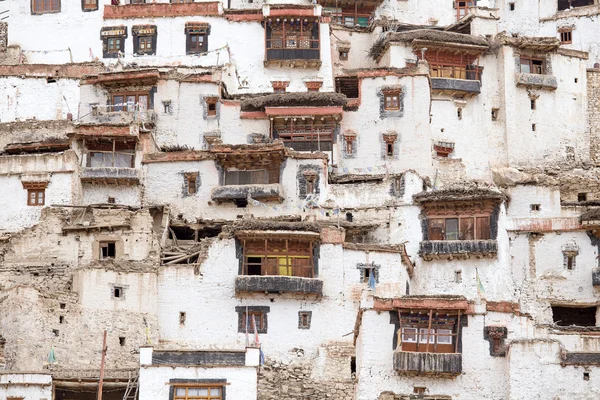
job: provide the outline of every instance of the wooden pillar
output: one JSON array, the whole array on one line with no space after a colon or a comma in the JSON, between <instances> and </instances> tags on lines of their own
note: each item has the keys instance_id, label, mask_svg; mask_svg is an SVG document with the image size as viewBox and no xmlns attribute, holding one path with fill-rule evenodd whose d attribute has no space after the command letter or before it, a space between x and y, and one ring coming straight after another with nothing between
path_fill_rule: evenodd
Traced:
<instances>
[{"instance_id":1,"label":"wooden pillar","mask_svg":"<svg viewBox=\"0 0 600 400\"><path fill-rule=\"evenodd\" d=\"M432 321L433 309L430 309L429 314L428 330L427 337L426 352L430 351L429 350L430 333L431 329Z\"/></svg>"},{"instance_id":2,"label":"wooden pillar","mask_svg":"<svg viewBox=\"0 0 600 400\"><path fill-rule=\"evenodd\" d=\"M461 316L461 312L460 309L458 313L457 326L457 330L455 348L455 353L458 353L458 348L460 331L461 321L460 323Z\"/></svg>"},{"instance_id":3,"label":"wooden pillar","mask_svg":"<svg viewBox=\"0 0 600 400\"><path fill-rule=\"evenodd\" d=\"M103 339L102 353L100 371L100 376L99 380L98 391L97 400L102 400L102 392L104 376L105 358L107 349L106 344L107 332L108 331L104 330Z\"/></svg>"}]
</instances>

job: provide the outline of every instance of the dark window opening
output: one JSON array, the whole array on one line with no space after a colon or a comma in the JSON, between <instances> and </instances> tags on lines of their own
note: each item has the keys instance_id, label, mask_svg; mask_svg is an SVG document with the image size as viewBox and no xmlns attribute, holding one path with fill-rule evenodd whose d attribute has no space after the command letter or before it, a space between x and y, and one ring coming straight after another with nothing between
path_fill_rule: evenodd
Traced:
<instances>
[{"instance_id":1,"label":"dark window opening","mask_svg":"<svg viewBox=\"0 0 600 400\"><path fill-rule=\"evenodd\" d=\"M114 287L114 297L117 298L122 298L123 296L123 288L121 287Z\"/></svg>"},{"instance_id":2,"label":"dark window opening","mask_svg":"<svg viewBox=\"0 0 600 400\"><path fill-rule=\"evenodd\" d=\"M107 203L111 204L115 204L116 203L116 199L114 197L110 197L110 195L107 199Z\"/></svg>"},{"instance_id":3,"label":"dark window opening","mask_svg":"<svg viewBox=\"0 0 600 400\"><path fill-rule=\"evenodd\" d=\"M514 11L515 9L515 3L513 2L514 3L509 3L509 5L510 11Z\"/></svg>"},{"instance_id":4,"label":"dark window opening","mask_svg":"<svg viewBox=\"0 0 600 400\"><path fill-rule=\"evenodd\" d=\"M242 315L243 327L244 332L247 326L248 332L254 332L255 326L258 333L266 333L265 329L266 327L265 318L265 314L261 311L249 311L247 315L245 311Z\"/></svg>"},{"instance_id":5,"label":"dark window opening","mask_svg":"<svg viewBox=\"0 0 600 400\"><path fill-rule=\"evenodd\" d=\"M365 283L369 283L369 282L371 275L373 272L372 268L366 268L364 269L364 273L363 282Z\"/></svg>"},{"instance_id":6,"label":"dark window opening","mask_svg":"<svg viewBox=\"0 0 600 400\"><path fill-rule=\"evenodd\" d=\"M248 257L247 260L247 275L261 275L262 258L258 257Z\"/></svg>"},{"instance_id":7,"label":"dark window opening","mask_svg":"<svg viewBox=\"0 0 600 400\"><path fill-rule=\"evenodd\" d=\"M578 193L578 202L583 202L587 201L587 193Z\"/></svg>"},{"instance_id":8,"label":"dark window opening","mask_svg":"<svg viewBox=\"0 0 600 400\"><path fill-rule=\"evenodd\" d=\"M351 213L346 213L346 221L351 222L353 221L353 214Z\"/></svg>"},{"instance_id":9,"label":"dark window opening","mask_svg":"<svg viewBox=\"0 0 600 400\"><path fill-rule=\"evenodd\" d=\"M531 99L530 102L530 106L531 110L535 110L536 108L536 101L535 99Z\"/></svg>"},{"instance_id":10,"label":"dark window opening","mask_svg":"<svg viewBox=\"0 0 600 400\"><path fill-rule=\"evenodd\" d=\"M531 204L530 206L530 210L533 211L540 211L541 209L541 205L539 204Z\"/></svg>"},{"instance_id":11,"label":"dark window opening","mask_svg":"<svg viewBox=\"0 0 600 400\"><path fill-rule=\"evenodd\" d=\"M52 330L52 331L54 335L55 336L59 336L59 330Z\"/></svg>"},{"instance_id":12,"label":"dark window opening","mask_svg":"<svg viewBox=\"0 0 600 400\"><path fill-rule=\"evenodd\" d=\"M354 76L355 77L337 77L335 80L335 88L336 92L344 94L348 98L355 99L359 98L359 82L358 77Z\"/></svg>"},{"instance_id":13,"label":"dark window opening","mask_svg":"<svg viewBox=\"0 0 600 400\"><path fill-rule=\"evenodd\" d=\"M103 259L113 258L114 259L116 255L116 246L115 242L100 242L100 258Z\"/></svg>"},{"instance_id":14,"label":"dark window opening","mask_svg":"<svg viewBox=\"0 0 600 400\"><path fill-rule=\"evenodd\" d=\"M583 6L594 5L594 0L558 0L558 11L566 10L570 8L583 7Z\"/></svg>"},{"instance_id":15,"label":"dark window opening","mask_svg":"<svg viewBox=\"0 0 600 400\"><path fill-rule=\"evenodd\" d=\"M492 121L497 121L498 119L499 109L495 108L496 109L492 109L491 114Z\"/></svg>"},{"instance_id":16,"label":"dark window opening","mask_svg":"<svg viewBox=\"0 0 600 400\"><path fill-rule=\"evenodd\" d=\"M248 202L247 199L235 199L234 202L238 208L243 208L247 207Z\"/></svg>"},{"instance_id":17,"label":"dark window opening","mask_svg":"<svg viewBox=\"0 0 600 400\"><path fill-rule=\"evenodd\" d=\"M66 304L64 303L60 303L59 305L60 309L64 309L66 308Z\"/></svg>"},{"instance_id":18,"label":"dark window opening","mask_svg":"<svg viewBox=\"0 0 600 400\"><path fill-rule=\"evenodd\" d=\"M565 257L567 257L567 269L569 270L573 270L574 268L574 266L575 256L570 255Z\"/></svg>"},{"instance_id":19,"label":"dark window opening","mask_svg":"<svg viewBox=\"0 0 600 400\"><path fill-rule=\"evenodd\" d=\"M240 185L263 184L269 184L269 172L265 169L260 170L229 170L225 172L225 185Z\"/></svg>"},{"instance_id":20,"label":"dark window opening","mask_svg":"<svg viewBox=\"0 0 600 400\"><path fill-rule=\"evenodd\" d=\"M340 51L339 53L339 57L340 61L347 61L348 59L348 51Z\"/></svg>"},{"instance_id":21,"label":"dark window opening","mask_svg":"<svg viewBox=\"0 0 600 400\"><path fill-rule=\"evenodd\" d=\"M532 124L532 131L536 131L536 124Z\"/></svg>"},{"instance_id":22,"label":"dark window opening","mask_svg":"<svg viewBox=\"0 0 600 400\"><path fill-rule=\"evenodd\" d=\"M583 375L583 379L587 381L591 380L590 379L590 373L588 372L584 372Z\"/></svg>"},{"instance_id":23,"label":"dark window opening","mask_svg":"<svg viewBox=\"0 0 600 400\"><path fill-rule=\"evenodd\" d=\"M64 322L64 316L60 315L62 316L59 316L59 324L63 324Z\"/></svg>"},{"instance_id":24,"label":"dark window opening","mask_svg":"<svg viewBox=\"0 0 600 400\"><path fill-rule=\"evenodd\" d=\"M457 116L458 120L462 120L462 108L458 108L457 111Z\"/></svg>"},{"instance_id":25,"label":"dark window opening","mask_svg":"<svg viewBox=\"0 0 600 400\"><path fill-rule=\"evenodd\" d=\"M179 322L181 326L185 325L186 319L186 312L180 312L179 315Z\"/></svg>"},{"instance_id":26,"label":"dark window opening","mask_svg":"<svg viewBox=\"0 0 600 400\"><path fill-rule=\"evenodd\" d=\"M350 360L350 369L352 374L355 374L356 372L356 357L351 357Z\"/></svg>"},{"instance_id":27,"label":"dark window opening","mask_svg":"<svg viewBox=\"0 0 600 400\"><path fill-rule=\"evenodd\" d=\"M126 338L124 337L119 337L119 342L120 346L125 346L126 342Z\"/></svg>"},{"instance_id":28,"label":"dark window opening","mask_svg":"<svg viewBox=\"0 0 600 400\"><path fill-rule=\"evenodd\" d=\"M320 59L319 21L305 18L304 20L284 18L270 21L266 24L266 57L267 61L274 60L316 60Z\"/></svg>"},{"instance_id":29,"label":"dark window opening","mask_svg":"<svg viewBox=\"0 0 600 400\"><path fill-rule=\"evenodd\" d=\"M561 326L569 326L573 325L587 327L591 327L596 326L596 317L597 307L585 307L581 308L573 307L568 307L552 306L553 320L556 325Z\"/></svg>"},{"instance_id":30,"label":"dark window opening","mask_svg":"<svg viewBox=\"0 0 600 400\"><path fill-rule=\"evenodd\" d=\"M306 184L306 193L309 194L314 194L315 192L315 180L313 179L308 179L307 177Z\"/></svg>"},{"instance_id":31,"label":"dark window opening","mask_svg":"<svg viewBox=\"0 0 600 400\"><path fill-rule=\"evenodd\" d=\"M393 156L394 154L394 152L393 143L386 143L386 148L387 156Z\"/></svg>"}]
</instances>

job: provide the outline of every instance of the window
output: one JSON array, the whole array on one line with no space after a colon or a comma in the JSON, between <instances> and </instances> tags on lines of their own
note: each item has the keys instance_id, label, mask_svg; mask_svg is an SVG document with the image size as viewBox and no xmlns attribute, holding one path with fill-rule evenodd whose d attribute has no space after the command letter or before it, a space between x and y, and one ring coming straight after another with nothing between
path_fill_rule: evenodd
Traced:
<instances>
[{"instance_id":1,"label":"window","mask_svg":"<svg viewBox=\"0 0 600 400\"><path fill-rule=\"evenodd\" d=\"M124 337L119 337L119 342L120 346L125 346L126 342L126 338Z\"/></svg>"},{"instance_id":2,"label":"window","mask_svg":"<svg viewBox=\"0 0 600 400\"><path fill-rule=\"evenodd\" d=\"M572 42L572 29L568 28L570 29L563 29L559 30L559 32L561 44L571 44Z\"/></svg>"},{"instance_id":3,"label":"window","mask_svg":"<svg viewBox=\"0 0 600 400\"><path fill-rule=\"evenodd\" d=\"M364 268L363 284L364 283L369 283L371 276L374 273L373 268Z\"/></svg>"},{"instance_id":4,"label":"window","mask_svg":"<svg viewBox=\"0 0 600 400\"><path fill-rule=\"evenodd\" d=\"M530 206L530 210L533 211L540 211L541 209L541 205L539 204L531 204Z\"/></svg>"},{"instance_id":5,"label":"window","mask_svg":"<svg viewBox=\"0 0 600 400\"><path fill-rule=\"evenodd\" d=\"M584 372L583 375L583 379L587 381L591 380L590 379L590 373L588 372Z\"/></svg>"},{"instance_id":6,"label":"window","mask_svg":"<svg viewBox=\"0 0 600 400\"><path fill-rule=\"evenodd\" d=\"M332 149L333 135L338 122L331 116L325 116L320 118L275 118L272 125L272 136L274 139L278 138L291 145L294 149L307 151L311 150L316 151L324 151Z\"/></svg>"},{"instance_id":7,"label":"window","mask_svg":"<svg viewBox=\"0 0 600 400\"><path fill-rule=\"evenodd\" d=\"M461 283L462 281L462 272L460 271L455 271L455 280L454 278L455 283Z\"/></svg>"},{"instance_id":8,"label":"window","mask_svg":"<svg viewBox=\"0 0 600 400\"><path fill-rule=\"evenodd\" d=\"M124 296L124 288L122 287L117 286L113 287L113 297L116 298L123 298Z\"/></svg>"},{"instance_id":9,"label":"window","mask_svg":"<svg viewBox=\"0 0 600 400\"><path fill-rule=\"evenodd\" d=\"M490 240L490 220L489 216L464 216L466 217L436 218L431 218L428 223L429 231L429 240Z\"/></svg>"},{"instance_id":10,"label":"window","mask_svg":"<svg viewBox=\"0 0 600 400\"><path fill-rule=\"evenodd\" d=\"M402 330L402 340L403 342L412 343L417 343L417 328L411 328L403 327Z\"/></svg>"},{"instance_id":11,"label":"window","mask_svg":"<svg viewBox=\"0 0 600 400\"><path fill-rule=\"evenodd\" d=\"M346 154L348 155L352 155L353 153L353 141L351 140L346 139Z\"/></svg>"},{"instance_id":12,"label":"window","mask_svg":"<svg viewBox=\"0 0 600 400\"><path fill-rule=\"evenodd\" d=\"M184 326L186 321L186 312L180 312L179 315L179 322L181 326Z\"/></svg>"},{"instance_id":13,"label":"window","mask_svg":"<svg viewBox=\"0 0 600 400\"><path fill-rule=\"evenodd\" d=\"M149 104L149 92L118 92L112 94L111 98L112 102L111 101L112 111L116 112L121 111L125 111L132 112L136 110L143 111L147 111Z\"/></svg>"},{"instance_id":14,"label":"window","mask_svg":"<svg viewBox=\"0 0 600 400\"><path fill-rule=\"evenodd\" d=\"M429 50L424 53L426 61L430 64L430 74L432 78L464 79L465 80L481 80L482 69L478 65L478 58L476 55L460 53L454 53L449 51L437 50Z\"/></svg>"},{"instance_id":15,"label":"window","mask_svg":"<svg viewBox=\"0 0 600 400\"><path fill-rule=\"evenodd\" d=\"M384 110L399 110L400 108L400 101L399 103L400 96L400 92L398 91L388 91L384 92Z\"/></svg>"},{"instance_id":16,"label":"window","mask_svg":"<svg viewBox=\"0 0 600 400\"><path fill-rule=\"evenodd\" d=\"M210 32L210 25L206 23L196 22L189 22L185 24L186 44L186 54L198 54L203 53L208 51L208 36Z\"/></svg>"},{"instance_id":17,"label":"window","mask_svg":"<svg viewBox=\"0 0 600 400\"><path fill-rule=\"evenodd\" d=\"M458 120L462 120L462 110L463 112L462 108L457 108L457 116Z\"/></svg>"},{"instance_id":18,"label":"window","mask_svg":"<svg viewBox=\"0 0 600 400\"><path fill-rule=\"evenodd\" d=\"M558 0L558 9L559 11L564 10L568 10L569 8L584 7L582 6L594 5L594 0Z\"/></svg>"},{"instance_id":19,"label":"window","mask_svg":"<svg viewBox=\"0 0 600 400\"><path fill-rule=\"evenodd\" d=\"M264 319L264 315L262 311L248 311L248 313L244 312L242 315L242 319L247 322L248 332L254 332L255 326L258 332L263 331L265 327Z\"/></svg>"},{"instance_id":20,"label":"window","mask_svg":"<svg viewBox=\"0 0 600 400\"><path fill-rule=\"evenodd\" d=\"M135 141L124 142L113 140L99 140L86 142L87 151L86 164L85 166L89 168L134 168L135 156Z\"/></svg>"},{"instance_id":21,"label":"window","mask_svg":"<svg viewBox=\"0 0 600 400\"><path fill-rule=\"evenodd\" d=\"M86 11L90 11L97 10L98 8L98 0L82 0L83 10Z\"/></svg>"},{"instance_id":22,"label":"window","mask_svg":"<svg viewBox=\"0 0 600 400\"><path fill-rule=\"evenodd\" d=\"M537 128L536 124L532 124L532 129L531 127L532 131L536 131L536 126Z\"/></svg>"},{"instance_id":23,"label":"window","mask_svg":"<svg viewBox=\"0 0 600 400\"><path fill-rule=\"evenodd\" d=\"M596 315L597 307L574 307L552 306L553 322L559 326L568 326L573 325L585 327L591 327L596 326Z\"/></svg>"},{"instance_id":24,"label":"window","mask_svg":"<svg viewBox=\"0 0 600 400\"><path fill-rule=\"evenodd\" d=\"M575 256L573 255L565 255L566 259L567 269L569 270L573 270L575 265Z\"/></svg>"},{"instance_id":25,"label":"window","mask_svg":"<svg viewBox=\"0 0 600 400\"><path fill-rule=\"evenodd\" d=\"M578 193L577 200L579 202L583 202L587 201L587 193Z\"/></svg>"},{"instance_id":26,"label":"window","mask_svg":"<svg viewBox=\"0 0 600 400\"><path fill-rule=\"evenodd\" d=\"M205 99L207 112L207 116L216 116L216 114L218 98L214 97L206 97Z\"/></svg>"},{"instance_id":27,"label":"window","mask_svg":"<svg viewBox=\"0 0 600 400\"><path fill-rule=\"evenodd\" d=\"M474 5L474 1L456 1L455 3L457 20L459 20L465 16L467 15L469 7L473 7Z\"/></svg>"},{"instance_id":28,"label":"window","mask_svg":"<svg viewBox=\"0 0 600 400\"><path fill-rule=\"evenodd\" d=\"M345 51L339 51L339 60L342 61L347 61L348 59L348 51L344 50Z\"/></svg>"},{"instance_id":29,"label":"window","mask_svg":"<svg viewBox=\"0 0 600 400\"><path fill-rule=\"evenodd\" d=\"M386 143L386 152L387 156L391 156L390 157L394 155L394 150L393 143L388 143L390 142Z\"/></svg>"},{"instance_id":30,"label":"window","mask_svg":"<svg viewBox=\"0 0 600 400\"><path fill-rule=\"evenodd\" d=\"M300 311L298 314L299 318L298 323L298 329L310 329L312 315L312 311Z\"/></svg>"},{"instance_id":31,"label":"window","mask_svg":"<svg viewBox=\"0 0 600 400\"><path fill-rule=\"evenodd\" d=\"M116 243L114 242L100 242L100 259L114 259L116 255Z\"/></svg>"},{"instance_id":32,"label":"window","mask_svg":"<svg viewBox=\"0 0 600 400\"><path fill-rule=\"evenodd\" d=\"M531 110L535 110L536 108L536 99L530 99L530 106Z\"/></svg>"},{"instance_id":33,"label":"window","mask_svg":"<svg viewBox=\"0 0 600 400\"><path fill-rule=\"evenodd\" d=\"M185 176L187 187L187 193L190 194L195 194L197 191L197 183L196 185L198 173L186 173Z\"/></svg>"},{"instance_id":34,"label":"window","mask_svg":"<svg viewBox=\"0 0 600 400\"><path fill-rule=\"evenodd\" d=\"M314 278L313 247L313 242L311 241L296 239L283 239L270 238L266 239L244 239L242 243L243 249L243 275L250 275L292 276L310 278Z\"/></svg>"},{"instance_id":35,"label":"window","mask_svg":"<svg viewBox=\"0 0 600 400\"><path fill-rule=\"evenodd\" d=\"M304 58L313 58L314 54L318 60L319 56L318 52L315 54L310 51L319 49L319 29L318 20L310 21L308 19L290 18L284 18L275 20L268 20L267 33L267 50L274 49L278 49L282 50L283 59ZM289 55L294 55L291 57L285 57L285 50L294 51ZM303 56L302 51L305 49L309 51Z\"/></svg>"},{"instance_id":36,"label":"window","mask_svg":"<svg viewBox=\"0 0 600 400\"><path fill-rule=\"evenodd\" d=\"M28 196L28 206L40 206L44 205L45 201L45 189L29 189L27 190Z\"/></svg>"},{"instance_id":37,"label":"window","mask_svg":"<svg viewBox=\"0 0 600 400\"><path fill-rule=\"evenodd\" d=\"M152 25L138 25L132 27L132 33L134 37L133 45L133 50L134 54L143 55L151 55L156 53L156 35L157 31L156 26Z\"/></svg>"},{"instance_id":38,"label":"window","mask_svg":"<svg viewBox=\"0 0 600 400\"><path fill-rule=\"evenodd\" d=\"M175 387L173 400L219 400L223 399L223 388L215 386L207 386L205 387Z\"/></svg>"},{"instance_id":39,"label":"window","mask_svg":"<svg viewBox=\"0 0 600 400\"><path fill-rule=\"evenodd\" d=\"M61 8L60 0L32 0L32 9L33 13L60 12Z\"/></svg>"},{"instance_id":40,"label":"window","mask_svg":"<svg viewBox=\"0 0 600 400\"><path fill-rule=\"evenodd\" d=\"M356 99L359 98L359 82L358 77L336 77L335 80L335 90L337 93L341 93L352 99Z\"/></svg>"},{"instance_id":41,"label":"window","mask_svg":"<svg viewBox=\"0 0 600 400\"><path fill-rule=\"evenodd\" d=\"M307 195L312 194L314 194L316 190L316 179L317 175L315 174L305 174L306 186L306 193Z\"/></svg>"},{"instance_id":42,"label":"window","mask_svg":"<svg viewBox=\"0 0 600 400\"><path fill-rule=\"evenodd\" d=\"M448 312L448 310L441 311L435 310L400 310L400 323L401 329L399 333L399 345L402 351L430 352L443 353L454 353L458 348L456 345L457 341L458 319L457 311Z\"/></svg>"},{"instance_id":43,"label":"window","mask_svg":"<svg viewBox=\"0 0 600 400\"><path fill-rule=\"evenodd\" d=\"M116 203L116 199L114 197L110 197L110 195L107 199L107 203L111 204L115 204Z\"/></svg>"},{"instance_id":44,"label":"window","mask_svg":"<svg viewBox=\"0 0 600 400\"><path fill-rule=\"evenodd\" d=\"M101 29L101 38L103 42L103 58L117 58L119 55L119 53L124 53L125 40L127 36L127 28L124 26L118 26L114 27L105 27Z\"/></svg>"},{"instance_id":45,"label":"window","mask_svg":"<svg viewBox=\"0 0 600 400\"><path fill-rule=\"evenodd\" d=\"M520 57L520 73L539 74L545 74L545 61L541 59L538 59L526 57Z\"/></svg>"},{"instance_id":46,"label":"window","mask_svg":"<svg viewBox=\"0 0 600 400\"><path fill-rule=\"evenodd\" d=\"M516 3L513 2L509 3L509 7L510 11L514 11L515 9L515 4Z\"/></svg>"}]
</instances>

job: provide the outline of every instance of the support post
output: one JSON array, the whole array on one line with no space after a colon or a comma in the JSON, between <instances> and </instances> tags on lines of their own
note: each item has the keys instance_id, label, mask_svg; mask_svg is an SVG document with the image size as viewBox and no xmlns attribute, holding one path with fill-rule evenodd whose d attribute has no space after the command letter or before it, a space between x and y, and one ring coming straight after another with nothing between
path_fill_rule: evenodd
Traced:
<instances>
[{"instance_id":1,"label":"support post","mask_svg":"<svg viewBox=\"0 0 600 400\"><path fill-rule=\"evenodd\" d=\"M428 330L426 348L426 352L430 351L429 350L429 345L431 332L432 320L433 309L430 309L429 315Z\"/></svg>"},{"instance_id":2,"label":"support post","mask_svg":"<svg viewBox=\"0 0 600 400\"><path fill-rule=\"evenodd\" d=\"M461 321L460 323L461 316L461 312L459 309L458 313L457 328L456 340L455 347L455 353L458 353L458 347L460 331Z\"/></svg>"},{"instance_id":3,"label":"support post","mask_svg":"<svg viewBox=\"0 0 600 400\"><path fill-rule=\"evenodd\" d=\"M107 332L108 331L104 330L103 339L102 356L101 360L100 373L100 377L99 381L98 390L97 400L102 400L102 392L104 376L105 358L107 349L106 344Z\"/></svg>"}]
</instances>

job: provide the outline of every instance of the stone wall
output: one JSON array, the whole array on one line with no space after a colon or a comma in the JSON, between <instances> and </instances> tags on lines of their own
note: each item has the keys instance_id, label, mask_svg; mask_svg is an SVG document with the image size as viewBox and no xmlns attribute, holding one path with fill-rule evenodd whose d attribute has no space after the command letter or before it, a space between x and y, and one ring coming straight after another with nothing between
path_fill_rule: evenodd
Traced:
<instances>
[{"instance_id":1,"label":"stone wall","mask_svg":"<svg viewBox=\"0 0 600 400\"><path fill-rule=\"evenodd\" d=\"M591 162L597 165L600 163L600 69L588 69L587 73L588 107L588 126L590 141L590 156Z\"/></svg>"},{"instance_id":2,"label":"stone wall","mask_svg":"<svg viewBox=\"0 0 600 400\"><path fill-rule=\"evenodd\" d=\"M323 348L324 364L314 360L309 360L301 358L290 363L284 363L278 360L268 358L265 363L260 369L258 379L258 400L301 400L329 398L339 400L354 400L354 375L351 371L351 358L354 352L352 347L345 345L333 345Z\"/></svg>"},{"instance_id":3,"label":"stone wall","mask_svg":"<svg viewBox=\"0 0 600 400\"><path fill-rule=\"evenodd\" d=\"M6 22L0 22L0 53L6 52L8 44L8 23Z\"/></svg>"}]
</instances>

